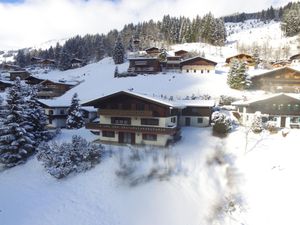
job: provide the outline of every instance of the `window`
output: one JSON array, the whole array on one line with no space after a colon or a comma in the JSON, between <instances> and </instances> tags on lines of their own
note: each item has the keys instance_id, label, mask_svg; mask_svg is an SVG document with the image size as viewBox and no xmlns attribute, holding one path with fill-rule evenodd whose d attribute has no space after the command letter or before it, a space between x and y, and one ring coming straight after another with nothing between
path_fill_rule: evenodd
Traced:
<instances>
[{"instance_id":1,"label":"window","mask_svg":"<svg viewBox=\"0 0 300 225\"><path fill-rule=\"evenodd\" d=\"M142 134L142 136L143 140L154 141L158 140L157 139L157 135L155 134Z\"/></svg>"},{"instance_id":2,"label":"window","mask_svg":"<svg viewBox=\"0 0 300 225\"><path fill-rule=\"evenodd\" d=\"M172 117L171 120L172 123L176 123L176 117Z\"/></svg>"},{"instance_id":3,"label":"window","mask_svg":"<svg viewBox=\"0 0 300 225\"><path fill-rule=\"evenodd\" d=\"M210 70L207 70L207 73L210 73Z\"/></svg>"},{"instance_id":4,"label":"window","mask_svg":"<svg viewBox=\"0 0 300 225\"><path fill-rule=\"evenodd\" d=\"M299 111L300 108L298 104L295 104L294 107L294 111Z\"/></svg>"},{"instance_id":5,"label":"window","mask_svg":"<svg viewBox=\"0 0 300 225\"><path fill-rule=\"evenodd\" d=\"M299 117L292 117L291 119L291 123L299 123Z\"/></svg>"},{"instance_id":6,"label":"window","mask_svg":"<svg viewBox=\"0 0 300 225\"><path fill-rule=\"evenodd\" d=\"M159 119L152 119L148 118L150 119L144 118L142 118L141 121L141 125L153 125L158 126L159 124Z\"/></svg>"},{"instance_id":7,"label":"window","mask_svg":"<svg viewBox=\"0 0 300 225\"><path fill-rule=\"evenodd\" d=\"M115 132L113 131L102 131L102 136L105 137L115 137Z\"/></svg>"},{"instance_id":8,"label":"window","mask_svg":"<svg viewBox=\"0 0 300 225\"><path fill-rule=\"evenodd\" d=\"M287 107L287 109L290 113L291 109L291 104L288 104Z\"/></svg>"},{"instance_id":9,"label":"window","mask_svg":"<svg viewBox=\"0 0 300 225\"><path fill-rule=\"evenodd\" d=\"M205 71L201 70L201 74L203 74L203 72Z\"/></svg>"},{"instance_id":10,"label":"window","mask_svg":"<svg viewBox=\"0 0 300 225\"><path fill-rule=\"evenodd\" d=\"M64 115L65 114L65 110L63 109L60 110L60 115Z\"/></svg>"},{"instance_id":11,"label":"window","mask_svg":"<svg viewBox=\"0 0 300 225\"><path fill-rule=\"evenodd\" d=\"M196 70L194 70L194 73L196 73Z\"/></svg>"},{"instance_id":12,"label":"window","mask_svg":"<svg viewBox=\"0 0 300 225\"><path fill-rule=\"evenodd\" d=\"M282 104L278 105L278 110L283 110L284 106L285 105Z\"/></svg>"},{"instance_id":13,"label":"window","mask_svg":"<svg viewBox=\"0 0 300 225\"><path fill-rule=\"evenodd\" d=\"M119 124L130 125L131 123L131 118L121 117L111 117L111 124Z\"/></svg>"},{"instance_id":14,"label":"window","mask_svg":"<svg viewBox=\"0 0 300 225\"><path fill-rule=\"evenodd\" d=\"M276 110L277 109L277 105L275 104L273 104L272 107L273 110Z\"/></svg>"},{"instance_id":15,"label":"window","mask_svg":"<svg viewBox=\"0 0 300 225\"><path fill-rule=\"evenodd\" d=\"M197 120L199 124L202 124L203 122L203 118L198 118Z\"/></svg>"},{"instance_id":16,"label":"window","mask_svg":"<svg viewBox=\"0 0 300 225\"><path fill-rule=\"evenodd\" d=\"M187 69L186 72L189 73L189 69Z\"/></svg>"},{"instance_id":17,"label":"window","mask_svg":"<svg viewBox=\"0 0 300 225\"><path fill-rule=\"evenodd\" d=\"M273 116L270 116L269 119L271 121L277 121L277 118Z\"/></svg>"},{"instance_id":18,"label":"window","mask_svg":"<svg viewBox=\"0 0 300 225\"><path fill-rule=\"evenodd\" d=\"M49 115L53 115L53 110L49 110Z\"/></svg>"},{"instance_id":19,"label":"window","mask_svg":"<svg viewBox=\"0 0 300 225\"><path fill-rule=\"evenodd\" d=\"M137 103L139 104L136 104L136 110L143 111L145 109L145 105L141 103Z\"/></svg>"}]
</instances>

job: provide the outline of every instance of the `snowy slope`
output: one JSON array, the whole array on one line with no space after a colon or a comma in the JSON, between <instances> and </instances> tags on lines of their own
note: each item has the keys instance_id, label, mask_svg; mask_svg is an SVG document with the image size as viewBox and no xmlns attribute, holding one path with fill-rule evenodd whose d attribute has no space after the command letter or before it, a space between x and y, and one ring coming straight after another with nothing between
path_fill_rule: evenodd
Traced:
<instances>
[{"instance_id":1,"label":"snowy slope","mask_svg":"<svg viewBox=\"0 0 300 225\"><path fill-rule=\"evenodd\" d=\"M114 174L118 168L118 154L104 160L92 170L82 174L62 180L56 180L48 175L36 159L32 159L26 164L0 173L0 218L1 224L10 225L63 225L67 224L78 225L92 225L96 224L107 225L163 225L167 224L180 225L187 224L192 225L207 224L207 220L213 216L215 204L224 197L223 186L226 186L225 172L226 167L218 165L207 166L207 160L212 157L214 148L222 143L222 139L211 136L211 128L202 129L194 128L188 128L183 130L184 137L182 141L169 150L173 156L180 160L180 172L172 176L167 180L155 180L135 186L130 186ZM117 147L116 150L126 151L126 147ZM203 144L204 138L209 140ZM143 165L145 162L137 162Z\"/></svg>"}]
</instances>

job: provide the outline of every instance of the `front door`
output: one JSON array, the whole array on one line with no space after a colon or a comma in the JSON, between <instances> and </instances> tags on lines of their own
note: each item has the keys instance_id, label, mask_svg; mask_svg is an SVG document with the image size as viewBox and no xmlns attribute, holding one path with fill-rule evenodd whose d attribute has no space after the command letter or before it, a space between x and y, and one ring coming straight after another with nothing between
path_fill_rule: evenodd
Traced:
<instances>
[{"instance_id":1,"label":"front door","mask_svg":"<svg viewBox=\"0 0 300 225\"><path fill-rule=\"evenodd\" d=\"M286 117L281 117L281 123L280 127L286 127Z\"/></svg>"},{"instance_id":2,"label":"front door","mask_svg":"<svg viewBox=\"0 0 300 225\"><path fill-rule=\"evenodd\" d=\"M185 120L185 124L186 126L190 126L191 121L190 117L186 117Z\"/></svg>"}]
</instances>

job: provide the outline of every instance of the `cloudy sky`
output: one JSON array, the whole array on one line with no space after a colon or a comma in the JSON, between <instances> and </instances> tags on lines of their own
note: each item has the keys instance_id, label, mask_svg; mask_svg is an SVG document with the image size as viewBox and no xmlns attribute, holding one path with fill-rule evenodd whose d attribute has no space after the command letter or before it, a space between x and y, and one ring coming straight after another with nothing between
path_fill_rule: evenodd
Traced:
<instances>
[{"instance_id":1,"label":"cloudy sky","mask_svg":"<svg viewBox=\"0 0 300 225\"><path fill-rule=\"evenodd\" d=\"M150 19L156 20L161 19L163 15L168 14L175 16L183 15L193 17L198 14L202 15L210 11L216 16L221 16L237 12L252 12L267 8L272 5L275 7L285 4L291 0L254 0L250 1L238 0L0 0L0 49L14 49L36 45L49 40L71 37L77 34L83 35L87 33L104 33L114 28L120 29L125 23L142 21Z\"/></svg>"}]
</instances>

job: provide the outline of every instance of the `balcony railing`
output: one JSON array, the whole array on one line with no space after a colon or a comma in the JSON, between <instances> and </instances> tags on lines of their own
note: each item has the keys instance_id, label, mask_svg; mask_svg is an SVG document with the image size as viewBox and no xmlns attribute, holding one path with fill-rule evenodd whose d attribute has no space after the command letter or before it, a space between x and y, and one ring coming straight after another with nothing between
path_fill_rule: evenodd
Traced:
<instances>
[{"instance_id":1,"label":"balcony railing","mask_svg":"<svg viewBox=\"0 0 300 225\"><path fill-rule=\"evenodd\" d=\"M176 133L180 128L176 127L169 128L159 127L155 127L137 126L121 125L101 124L91 123L87 123L86 126L87 129L94 130L107 130L129 132L134 132L160 134L167 134L172 135Z\"/></svg>"},{"instance_id":2,"label":"balcony railing","mask_svg":"<svg viewBox=\"0 0 300 225\"><path fill-rule=\"evenodd\" d=\"M115 109L117 110L111 109L100 109L98 113L98 114L102 115L117 116L140 116L151 117L153 116L153 112L151 111L132 110L123 110Z\"/></svg>"}]
</instances>

